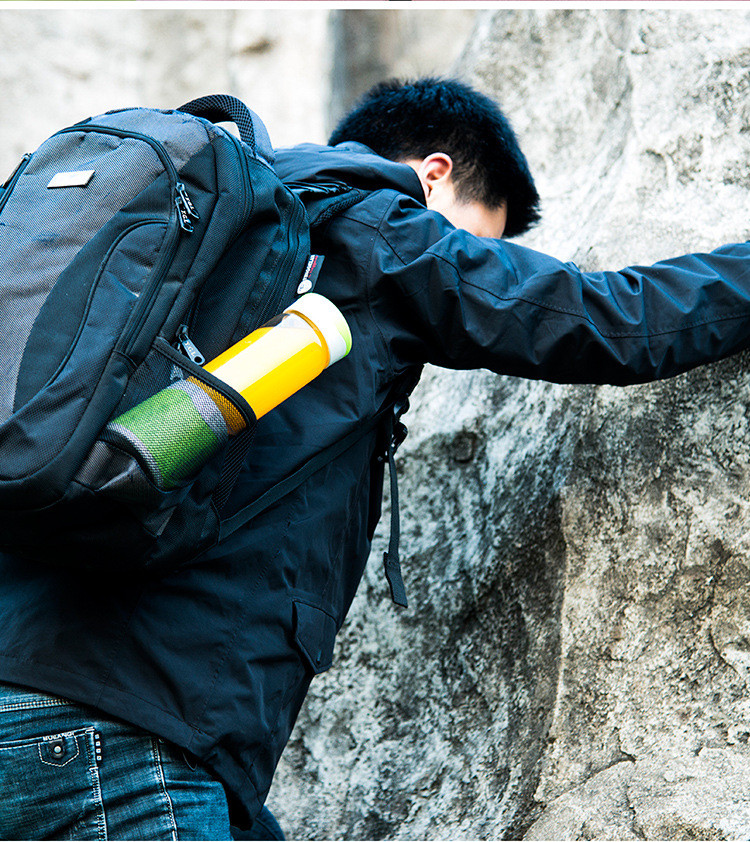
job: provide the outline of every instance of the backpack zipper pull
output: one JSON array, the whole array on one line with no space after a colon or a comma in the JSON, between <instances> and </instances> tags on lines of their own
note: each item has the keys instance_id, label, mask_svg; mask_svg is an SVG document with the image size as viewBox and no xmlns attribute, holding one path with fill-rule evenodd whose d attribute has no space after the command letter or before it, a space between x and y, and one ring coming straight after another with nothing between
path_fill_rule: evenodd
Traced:
<instances>
[{"instance_id":1,"label":"backpack zipper pull","mask_svg":"<svg viewBox=\"0 0 750 842\"><path fill-rule=\"evenodd\" d=\"M189 215L198 221L200 217L188 194L184 184L181 182L177 182L176 189L179 195L182 200Z\"/></svg>"},{"instance_id":2,"label":"backpack zipper pull","mask_svg":"<svg viewBox=\"0 0 750 842\"><path fill-rule=\"evenodd\" d=\"M190 199L183 183L177 182L175 186L176 195L175 202L178 212L178 220L182 229L190 234L194 229L192 219L200 219L199 215Z\"/></svg>"},{"instance_id":3,"label":"backpack zipper pull","mask_svg":"<svg viewBox=\"0 0 750 842\"><path fill-rule=\"evenodd\" d=\"M177 335L177 346L191 361L197 365L202 365L206 362L205 358L188 336L188 326L183 324L178 328Z\"/></svg>"},{"instance_id":4,"label":"backpack zipper pull","mask_svg":"<svg viewBox=\"0 0 750 842\"><path fill-rule=\"evenodd\" d=\"M17 174L19 174L21 170L32 156L31 153L25 153L10 175L0 187L7 188L13 181Z\"/></svg>"}]
</instances>

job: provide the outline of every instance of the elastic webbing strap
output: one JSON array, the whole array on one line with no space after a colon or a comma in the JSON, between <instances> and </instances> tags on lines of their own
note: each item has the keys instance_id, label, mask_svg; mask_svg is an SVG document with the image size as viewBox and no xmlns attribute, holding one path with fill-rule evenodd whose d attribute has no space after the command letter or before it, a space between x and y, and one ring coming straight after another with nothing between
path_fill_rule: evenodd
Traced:
<instances>
[{"instance_id":1,"label":"elastic webbing strap","mask_svg":"<svg viewBox=\"0 0 750 842\"><path fill-rule=\"evenodd\" d=\"M227 502L238 478L253 439L255 431L255 425L252 426L231 439L226 455L219 483L213 497L213 501L219 514Z\"/></svg>"},{"instance_id":2,"label":"elastic webbing strap","mask_svg":"<svg viewBox=\"0 0 750 842\"><path fill-rule=\"evenodd\" d=\"M377 427L386 413L392 411L389 407L379 413L363 425L316 454L293 473L269 489L257 499L221 523L220 540L225 539L239 528L294 490L317 471L346 451L364 436Z\"/></svg>"},{"instance_id":3,"label":"elastic webbing strap","mask_svg":"<svg viewBox=\"0 0 750 842\"><path fill-rule=\"evenodd\" d=\"M393 423L395 419L393 415L388 429L387 450L387 457L390 479L390 501L391 513L390 536L388 549L384 554L384 567L385 575L390 587L392 600L396 604L403 607L408 607L406 593L401 571L399 556L399 549L400 527L397 476L395 461L395 449L397 445L393 435Z\"/></svg>"},{"instance_id":4,"label":"elastic webbing strap","mask_svg":"<svg viewBox=\"0 0 750 842\"><path fill-rule=\"evenodd\" d=\"M342 213L361 201L367 195L366 191L354 188L350 188L342 195L322 199L306 204L306 208L311 227L321 227L334 217Z\"/></svg>"}]
</instances>

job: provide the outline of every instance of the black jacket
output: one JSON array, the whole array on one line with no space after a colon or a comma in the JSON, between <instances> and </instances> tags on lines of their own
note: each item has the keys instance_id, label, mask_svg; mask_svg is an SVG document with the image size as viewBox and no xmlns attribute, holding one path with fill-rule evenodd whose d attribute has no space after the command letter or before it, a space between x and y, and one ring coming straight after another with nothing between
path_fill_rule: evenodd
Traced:
<instances>
[{"instance_id":1,"label":"black jacket","mask_svg":"<svg viewBox=\"0 0 750 842\"><path fill-rule=\"evenodd\" d=\"M745 348L750 336L750 244L727 246L709 255L691 255L644 268L605 273L581 273L576 267L508 242L475 238L425 208L419 180L410 168L385 161L356 146L333 149L308 145L278 152L277 169L286 180L341 180L373 192L333 221L316 239L315 247L326 256L317 289L341 308L354 334L352 353L260 422L248 461L228 506L230 513L247 504L322 448L372 419L428 362L454 368L483 367L502 373L562 382L629 383L670 376ZM383 444L374 430L287 496L198 560L158 580L111 589L91 577L63 575L0 555L0 678L66 696L127 720L183 746L201 758L226 785L238 823L248 822L260 808L312 676L330 666L335 635L349 608L362 573L379 513L383 466L377 459Z\"/></svg>"}]
</instances>

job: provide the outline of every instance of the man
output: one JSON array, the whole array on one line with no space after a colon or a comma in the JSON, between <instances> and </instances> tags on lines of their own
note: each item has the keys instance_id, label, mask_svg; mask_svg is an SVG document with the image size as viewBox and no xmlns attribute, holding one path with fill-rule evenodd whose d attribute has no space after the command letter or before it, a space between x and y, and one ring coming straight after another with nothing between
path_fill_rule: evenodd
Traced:
<instances>
[{"instance_id":1,"label":"man","mask_svg":"<svg viewBox=\"0 0 750 842\"><path fill-rule=\"evenodd\" d=\"M391 430L384 422L220 545L161 579L134 581L114 591L97 583L0 556L0 785L0 835L16 838L228 838L230 821L248 828L260 813L273 773L313 675L330 667L335 639L359 584L377 519ZM351 354L262 420L227 511L238 511L326 446L362 428L413 387L424 362L457 368L485 367L497 372L564 382L629 383L667 377L736 352L750 344L750 245L736 245L622 272L582 273L575 267L498 238L522 233L538 219L538 194L511 128L492 101L455 81L380 84L333 132L332 147L305 145L278 152L277 169L287 181L342 182L368 191L364 199L316 232L313 248L326 256L316 289L340 306L354 335ZM393 596L403 601L398 565L390 554L387 573Z\"/></svg>"}]
</instances>

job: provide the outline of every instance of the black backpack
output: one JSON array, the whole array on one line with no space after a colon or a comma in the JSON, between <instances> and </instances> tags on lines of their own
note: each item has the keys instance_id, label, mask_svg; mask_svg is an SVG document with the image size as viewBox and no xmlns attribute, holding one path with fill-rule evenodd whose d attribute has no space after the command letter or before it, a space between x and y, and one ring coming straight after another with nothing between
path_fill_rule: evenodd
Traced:
<instances>
[{"instance_id":1,"label":"black backpack","mask_svg":"<svg viewBox=\"0 0 750 842\"><path fill-rule=\"evenodd\" d=\"M222 95L201 98L172 111L138 108L113 111L62 129L24 159L0 190L0 546L18 556L101 571L160 570L201 553L223 536L221 511L242 464L256 421L244 398L200 367L295 300L310 262L310 225L356 203L364 194L340 184L287 187L274 172L272 148L264 124L237 99ZM236 407L246 428L174 489L158 487L138 458L105 436L107 423L169 385L192 377ZM237 124L241 139L215 124L229 119ZM245 520L270 503L270 499L242 514ZM274 494L289 491L289 481ZM242 525L236 515L230 529Z\"/></svg>"}]
</instances>

